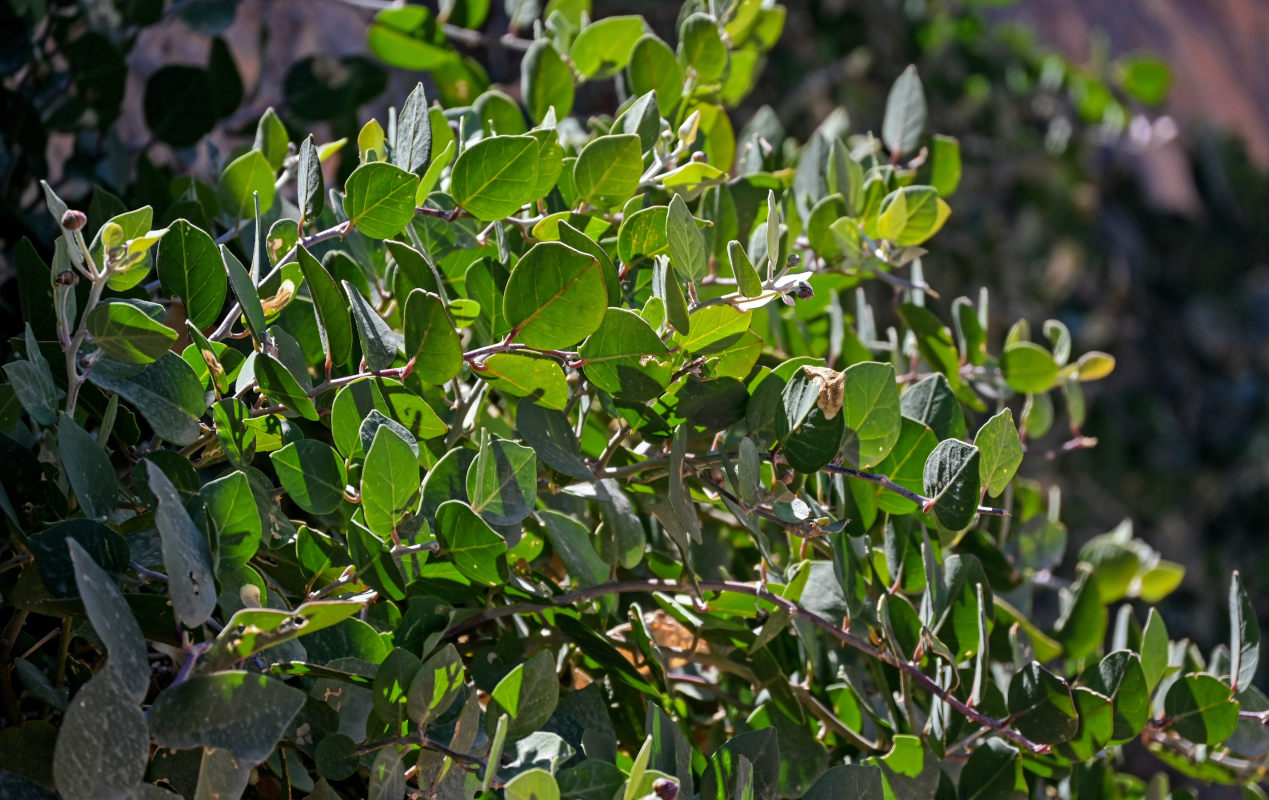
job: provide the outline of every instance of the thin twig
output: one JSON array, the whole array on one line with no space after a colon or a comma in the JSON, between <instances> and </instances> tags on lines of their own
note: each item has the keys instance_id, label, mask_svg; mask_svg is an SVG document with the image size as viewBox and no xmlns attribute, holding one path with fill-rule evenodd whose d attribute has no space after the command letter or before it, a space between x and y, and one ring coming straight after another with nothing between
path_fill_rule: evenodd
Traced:
<instances>
[{"instance_id":1,"label":"thin twig","mask_svg":"<svg viewBox=\"0 0 1269 800\"><path fill-rule=\"evenodd\" d=\"M473 765L483 770L487 765L487 760L478 755L455 750L423 734L416 735L391 737L368 743L357 750L357 754L366 754L390 746L411 746L415 745L438 752L456 761Z\"/></svg>"},{"instance_id":2,"label":"thin twig","mask_svg":"<svg viewBox=\"0 0 1269 800\"><path fill-rule=\"evenodd\" d=\"M1096 447L1098 443L1098 438L1080 435L1076 435L1071 439L1054 448L1040 451L1032 450L1030 446L1024 443L1023 448L1025 452L1041 456L1051 461L1061 455L1081 449L1088 449Z\"/></svg>"},{"instance_id":3,"label":"thin twig","mask_svg":"<svg viewBox=\"0 0 1269 800\"><path fill-rule=\"evenodd\" d=\"M297 257L297 253L300 246L309 247L315 244L334 238L343 238L353 231L352 221L347 221L300 239L273 267L260 281L261 285L266 283L281 271L282 267L289 263ZM230 334L234 324L243 311L240 302L235 302L227 315L208 338L211 341L220 341Z\"/></svg>"},{"instance_id":4,"label":"thin twig","mask_svg":"<svg viewBox=\"0 0 1269 800\"><path fill-rule=\"evenodd\" d=\"M608 463L619 448L621 443L629 433L631 429L630 423L622 419L617 431L609 441L597 460L596 465L596 469L601 471L607 468Z\"/></svg>"},{"instance_id":5,"label":"thin twig","mask_svg":"<svg viewBox=\"0 0 1269 800\"><path fill-rule=\"evenodd\" d=\"M796 522L789 521L779 516L764 506L748 504L739 497L732 493L720 484L705 476L697 475L698 479L709 486L729 501L748 513L782 526L788 531L802 538L817 538L830 534L812 520L807 520Z\"/></svg>"},{"instance_id":6,"label":"thin twig","mask_svg":"<svg viewBox=\"0 0 1269 800\"><path fill-rule=\"evenodd\" d=\"M880 485L890 491L900 495L919 504L927 514L934 506L938 498L930 498L908 489L893 481L890 477L883 474L866 472L836 464L831 463L823 468L826 471L841 474ZM1008 516L1010 512L1006 509L979 505L976 513L989 516Z\"/></svg>"},{"instance_id":7,"label":"thin twig","mask_svg":"<svg viewBox=\"0 0 1269 800\"><path fill-rule=\"evenodd\" d=\"M915 664L876 647L872 644L795 603L758 586L732 581L698 579L696 584L702 591L738 593L763 600L818 628L848 647L900 670L923 689L975 723L989 728L1031 753L1047 753L1048 747L1034 742L1008 725L1006 721L994 718L971 707L941 687ZM603 596L631 593L689 593L694 591L693 585L686 581L648 579L621 581L603 584L556 596L547 603L533 604L516 604L487 609L457 624L447 632L447 638L455 638L493 620L523 614L535 614L553 608L576 605Z\"/></svg>"}]
</instances>

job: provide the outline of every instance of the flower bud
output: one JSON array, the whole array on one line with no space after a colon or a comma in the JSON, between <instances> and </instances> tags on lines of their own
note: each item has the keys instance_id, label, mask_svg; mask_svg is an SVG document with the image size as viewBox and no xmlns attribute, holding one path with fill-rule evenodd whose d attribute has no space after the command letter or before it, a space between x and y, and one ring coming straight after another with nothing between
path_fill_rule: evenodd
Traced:
<instances>
[{"instance_id":1,"label":"flower bud","mask_svg":"<svg viewBox=\"0 0 1269 800\"><path fill-rule=\"evenodd\" d=\"M677 782L664 778L660 778L655 781L653 785L653 793L661 800L675 800L679 792L679 786Z\"/></svg>"},{"instance_id":2,"label":"flower bud","mask_svg":"<svg viewBox=\"0 0 1269 800\"><path fill-rule=\"evenodd\" d=\"M80 230L86 225L87 219L85 214L81 211L68 209L62 216L61 221L61 226L70 231L76 231Z\"/></svg>"}]
</instances>

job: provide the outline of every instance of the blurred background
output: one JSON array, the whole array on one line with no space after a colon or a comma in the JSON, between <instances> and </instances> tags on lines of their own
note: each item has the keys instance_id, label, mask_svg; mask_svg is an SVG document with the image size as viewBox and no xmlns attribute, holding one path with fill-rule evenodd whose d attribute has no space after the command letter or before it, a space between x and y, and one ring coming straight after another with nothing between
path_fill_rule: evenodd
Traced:
<instances>
[{"instance_id":1,"label":"blurred background","mask_svg":"<svg viewBox=\"0 0 1269 800\"><path fill-rule=\"evenodd\" d=\"M1129 517L1140 537L1189 570L1181 590L1166 601L1172 633L1209 647L1226 639L1228 571L1240 568L1264 623L1269 620L1269 549L1262 545L1269 523L1269 20L1265 0L790 0L785 31L749 100L732 112L737 131L764 104L775 110L790 136L802 142L832 109L845 107L854 132L879 128L887 89L907 64L917 64L931 109L927 130L960 137L965 170L950 222L934 242L924 272L943 297L933 305L946 316L951 299L990 286L994 343L1018 317L1038 328L1050 316L1069 325L1078 352L1093 348L1114 354L1119 365L1109 380L1089 386L1089 417L1083 431L1101 444L1048 459L1044 453L1070 438L1061 408L1053 431L1033 443L1022 474L1063 486L1063 514L1074 547ZM170 205L172 177L190 174L212 179L235 147L251 141L260 112L273 105L292 131L317 131L319 141L356 134L357 122L399 103L421 74L383 65L366 48L366 32L378 0L5 0L0 16L0 322L4 341L21 328L17 280L23 236L51 254L52 222L44 212L36 181L46 177L72 205L110 207L106 192L163 209ZM477 88L486 80L517 96L520 52L476 40L462 47L489 71L467 75ZM643 13L665 40L673 42L678 0L603 0L595 14ZM524 0L496 1L482 30L499 36L514 15L537 16ZM589 85L579 96L576 113L611 111L617 98ZM175 109L146 106L148 87L181 86L183 102Z\"/></svg>"}]
</instances>

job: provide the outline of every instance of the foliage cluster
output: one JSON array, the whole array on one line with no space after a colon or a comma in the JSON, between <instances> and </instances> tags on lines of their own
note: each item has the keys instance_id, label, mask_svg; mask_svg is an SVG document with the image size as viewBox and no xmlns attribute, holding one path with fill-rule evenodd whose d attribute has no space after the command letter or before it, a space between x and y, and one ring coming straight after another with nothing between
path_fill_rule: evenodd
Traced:
<instances>
[{"instance_id":1,"label":"foliage cluster","mask_svg":"<svg viewBox=\"0 0 1269 800\"><path fill-rule=\"evenodd\" d=\"M1122 527L1083 546L1070 581L1052 575L1067 549L1059 492L1018 476L1029 435L1052 426L1056 396L1079 443L1086 385L1114 369L1106 353L1076 353L1061 322L1015 323L1001 342L989 336L988 294L942 303L921 266L927 244L949 221L962 167L957 139L926 133L926 98L915 68L892 85L879 133L852 132L845 112L834 113L800 146L764 111L736 133L727 110L744 98L783 25L784 8L747 0L683 7L673 48L633 16L591 20L579 3L551 2L524 48L520 99L478 87L479 65L456 54L449 39L484 22L477 3L448 4L444 21L415 5L381 10L369 30L371 48L389 63L434 72L440 103L419 88L351 141L296 140L272 110L259 119L253 144L229 158L215 185L180 178L157 206L128 206L103 192L84 214L42 189L60 236L50 262L27 243L16 248L26 327L0 383L0 505L9 537L0 586L6 605L2 789L23 796L102 797L227 796L621 798L1169 796L1166 775L1147 782L1118 770L1123 747L1142 745L1181 772L1261 796L1269 702L1254 685L1260 632L1236 575L1229 592L1232 641L1210 653L1169 637L1162 616L1133 608L1165 598L1184 572ZM567 120L579 84L614 80L625 100L613 115ZM891 288L899 326L880 329L862 286L873 280ZM329 191L322 163L338 155L358 165ZM185 89L153 118L188 124Z\"/></svg>"}]
</instances>

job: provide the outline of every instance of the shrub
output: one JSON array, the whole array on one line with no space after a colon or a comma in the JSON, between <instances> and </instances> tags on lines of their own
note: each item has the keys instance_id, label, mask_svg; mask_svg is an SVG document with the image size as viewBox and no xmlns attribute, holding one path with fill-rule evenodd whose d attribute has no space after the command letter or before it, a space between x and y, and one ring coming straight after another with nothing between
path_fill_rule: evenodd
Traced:
<instances>
[{"instance_id":1,"label":"shrub","mask_svg":"<svg viewBox=\"0 0 1269 800\"><path fill-rule=\"evenodd\" d=\"M804 146L793 146L767 111L735 135L727 109L742 100L783 23L783 8L742 0L717 16L690 2L674 50L635 16L589 20L554 2L535 40L499 40L524 52L520 102L494 89L456 105L466 69L446 38L480 35L444 27L419 5L379 12L370 45L386 61L435 71L447 108L430 103L421 83L385 121L368 121L354 142L295 141L272 109L213 185L183 179L163 207L83 214L43 188L61 235L49 267L30 245L19 247L27 324L0 386L3 509L10 545L2 586L9 613L4 649L6 792L40 797L49 783L65 798L182 796L449 797L985 797L1167 795L1165 774L1146 782L1121 770L1123 748L1141 745L1184 774L1260 791L1269 703L1254 685L1260 635L1236 574L1230 589L1231 644L1208 654L1169 638L1161 616L1137 609L1169 594L1184 573L1122 526L1083 547L1072 579L1054 576L1066 548L1059 493L1017 476L1029 433L1050 428L1059 394L1076 448L1083 447L1084 386L1114 368L1109 354L1076 353L1062 323L1015 324L1000 343L989 335L987 294L943 304L921 267L926 246L949 221L961 166L956 140L926 133L922 81L911 68L894 83L879 134L851 133L845 112L831 114ZM576 83L613 80L627 98L613 116L569 121ZM340 187L324 186L330 158L359 161ZM51 311L56 340L41 340L31 323Z\"/></svg>"}]
</instances>

